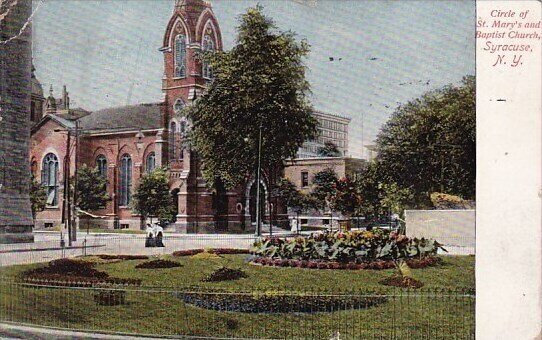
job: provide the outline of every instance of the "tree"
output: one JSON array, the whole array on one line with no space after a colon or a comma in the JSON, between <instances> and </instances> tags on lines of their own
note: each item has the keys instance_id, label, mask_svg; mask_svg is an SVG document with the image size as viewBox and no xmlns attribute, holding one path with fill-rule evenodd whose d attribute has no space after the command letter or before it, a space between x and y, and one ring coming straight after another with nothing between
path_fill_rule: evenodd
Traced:
<instances>
[{"instance_id":1,"label":"tree","mask_svg":"<svg viewBox=\"0 0 542 340\"><path fill-rule=\"evenodd\" d=\"M345 217L350 217L359 210L362 203L362 198L357 187L355 182L346 177L343 177L336 182L334 191L330 197L330 205L332 209L336 211L340 211Z\"/></svg>"},{"instance_id":2,"label":"tree","mask_svg":"<svg viewBox=\"0 0 542 340\"><path fill-rule=\"evenodd\" d=\"M330 168L327 168L315 174L313 181L314 185L311 195L316 202L319 208L324 209L327 207L327 203L329 199L334 193L336 189L336 184L338 180L338 176L334 170Z\"/></svg>"},{"instance_id":3,"label":"tree","mask_svg":"<svg viewBox=\"0 0 542 340\"><path fill-rule=\"evenodd\" d=\"M410 207L413 203L414 196L409 188L401 188L395 183L389 184L385 183L380 185L380 188L382 192L382 197L379 204L391 214L396 214L404 218L404 210Z\"/></svg>"},{"instance_id":4,"label":"tree","mask_svg":"<svg viewBox=\"0 0 542 340\"><path fill-rule=\"evenodd\" d=\"M458 86L449 85L441 89L426 93L421 97L398 107L390 119L381 130L376 141L378 155L376 161L384 183L394 183L401 188L412 188L417 204L424 206L429 205L429 193L440 192L458 195L468 199L473 199L475 195L476 153L475 78L467 75Z\"/></svg>"},{"instance_id":5,"label":"tree","mask_svg":"<svg viewBox=\"0 0 542 340\"><path fill-rule=\"evenodd\" d=\"M287 207L292 208L295 212L299 213L308 208L314 207L314 203L312 199L307 195L299 191L293 183L289 180L285 178L282 178L273 190L273 195L280 198L281 200Z\"/></svg>"},{"instance_id":6,"label":"tree","mask_svg":"<svg viewBox=\"0 0 542 340\"><path fill-rule=\"evenodd\" d=\"M364 201L359 212L368 220L375 220L385 213L384 209L381 205L382 192L381 179L380 173L376 162L372 160L369 164L359 176L356 182L358 190L363 197Z\"/></svg>"},{"instance_id":7,"label":"tree","mask_svg":"<svg viewBox=\"0 0 542 340\"><path fill-rule=\"evenodd\" d=\"M35 220L37 213L42 211L46 208L47 194L45 187L35 180L35 179L32 175L31 179L30 192L30 196L31 206L33 218Z\"/></svg>"},{"instance_id":8,"label":"tree","mask_svg":"<svg viewBox=\"0 0 542 340\"><path fill-rule=\"evenodd\" d=\"M103 209L110 198L107 192L107 179L103 176L102 176L97 168L89 167L86 165L82 165L77 171L78 176L77 185L77 200L76 204L78 208L84 211L93 211Z\"/></svg>"},{"instance_id":9,"label":"tree","mask_svg":"<svg viewBox=\"0 0 542 340\"><path fill-rule=\"evenodd\" d=\"M134 194L134 209L138 212L145 218L151 218L151 224L153 217L157 217L160 221L169 221L173 219L175 210L173 198L171 196L169 190L169 179L165 170L161 168L158 168L153 171L144 175L141 179L139 184Z\"/></svg>"},{"instance_id":10,"label":"tree","mask_svg":"<svg viewBox=\"0 0 542 340\"><path fill-rule=\"evenodd\" d=\"M338 148L334 143L330 141L326 141L323 147L319 147L317 151L318 156L325 157L340 157L341 153Z\"/></svg>"},{"instance_id":11,"label":"tree","mask_svg":"<svg viewBox=\"0 0 542 340\"><path fill-rule=\"evenodd\" d=\"M213 70L214 78L207 90L190 108L188 114L193 126L190 136L193 146L203 161L202 172L205 179L213 187L219 178L226 188L230 189L243 182L249 174L254 173L258 162L258 151L261 131L261 166L269 173L280 167L284 159L294 157L298 149L305 140L316 137L317 121L311 116L312 108L307 97L309 85L305 78L305 67L302 60L309 52L309 45L305 41L297 42L291 32L278 32L272 20L262 15L262 7L247 9L245 14L241 15L236 46L229 52L206 53L200 56L209 62Z\"/></svg>"}]
</instances>

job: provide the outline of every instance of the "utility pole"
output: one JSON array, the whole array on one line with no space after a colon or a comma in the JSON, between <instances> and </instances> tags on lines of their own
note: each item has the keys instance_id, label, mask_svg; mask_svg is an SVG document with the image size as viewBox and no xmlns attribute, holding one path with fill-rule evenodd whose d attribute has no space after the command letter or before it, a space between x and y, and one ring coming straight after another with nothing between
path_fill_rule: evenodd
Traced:
<instances>
[{"instance_id":1,"label":"utility pole","mask_svg":"<svg viewBox=\"0 0 542 340\"><path fill-rule=\"evenodd\" d=\"M262 136L262 124L260 123L259 131L258 152L257 178L256 180L257 184L256 203L256 236L261 237L261 213L260 208L261 210L260 197L260 191L261 169L261 158Z\"/></svg>"},{"instance_id":2,"label":"utility pole","mask_svg":"<svg viewBox=\"0 0 542 340\"><path fill-rule=\"evenodd\" d=\"M75 130L74 165L74 188L73 195L72 210L73 208L72 215L71 223L72 237L72 241L77 241L77 226L75 222L76 221L77 211L76 213L77 208L78 192L77 188L78 184L78 160L79 138L79 123L76 119L75 124Z\"/></svg>"},{"instance_id":3,"label":"utility pole","mask_svg":"<svg viewBox=\"0 0 542 340\"><path fill-rule=\"evenodd\" d=\"M72 237L71 214L71 206L70 202L71 194L69 181L70 179L70 170L71 158L70 153L71 135L68 129L67 136L65 163L64 183L64 187L65 195L64 193L65 201L66 217L65 221L68 232L68 246L71 247L72 245Z\"/></svg>"}]
</instances>

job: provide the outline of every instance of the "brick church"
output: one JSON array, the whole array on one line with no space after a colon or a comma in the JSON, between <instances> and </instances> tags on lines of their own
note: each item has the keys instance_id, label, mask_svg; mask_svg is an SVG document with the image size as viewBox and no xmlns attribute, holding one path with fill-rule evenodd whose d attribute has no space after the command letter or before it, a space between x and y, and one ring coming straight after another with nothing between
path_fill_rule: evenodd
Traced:
<instances>
[{"instance_id":1,"label":"brick church","mask_svg":"<svg viewBox=\"0 0 542 340\"><path fill-rule=\"evenodd\" d=\"M256 183L254 175L248 177L244 184L231 191L210 191L202 177L197 153L191 149L185 137L190 125L184 110L202 94L213 75L210 66L198 60L194 55L199 51L219 51L223 48L220 27L209 2L202 0L176 0L173 14L166 27L161 51L164 56L164 75L162 80L163 102L104 109L90 113L83 109L71 109L69 95L64 86L61 98L55 98L52 86L46 99L39 81L33 75L31 116L34 123L31 134L31 169L35 177L47 188L47 208L37 214L36 228L51 227L60 225L63 209L63 186L65 173L75 174L76 165L84 164L97 168L108 181L107 189L111 199L103 209L81 215L81 226L90 222L94 227L139 229L143 224L142 218L131 208L133 191L142 175L159 167L166 167L170 180L170 191L177 208L176 220L172 227L178 232L218 232L223 231L246 232L255 230ZM267 224L273 221L287 221L285 210L277 201L271 199L267 177L264 171L260 185L263 223ZM340 131L347 131L349 118Z\"/></svg>"}]
</instances>

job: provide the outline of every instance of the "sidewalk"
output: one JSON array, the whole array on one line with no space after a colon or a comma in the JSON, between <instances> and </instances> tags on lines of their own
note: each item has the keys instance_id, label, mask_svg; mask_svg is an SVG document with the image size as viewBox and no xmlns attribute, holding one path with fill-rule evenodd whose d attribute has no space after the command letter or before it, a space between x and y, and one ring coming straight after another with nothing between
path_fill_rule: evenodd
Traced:
<instances>
[{"instance_id":1,"label":"sidewalk","mask_svg":"<svg viewBox=\"0 0 542 340\"><path fill-rule=\"evenodd\" d=\"M100 339L116 340L135 339L164 339L162 338L157 338L128 335L118 335L98 333L92 333L75 331L71 331L48 328L25 326L4 323L0 323L0 337L4 339L29 339L42 340L57 339L62 340L85 339L97 340Z\"/></svg>"}]
</instances>

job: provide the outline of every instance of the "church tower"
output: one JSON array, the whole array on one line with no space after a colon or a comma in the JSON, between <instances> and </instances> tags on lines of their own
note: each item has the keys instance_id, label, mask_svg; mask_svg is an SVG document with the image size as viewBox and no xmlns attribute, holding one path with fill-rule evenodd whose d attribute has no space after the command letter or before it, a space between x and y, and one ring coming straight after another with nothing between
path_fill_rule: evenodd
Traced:
<instances>
[{"instance_id":1,"label":"church tower","mask_svg":"<svg viewBox=\"0 0 542 340\"><path fill-rule=\"evenodd\" d=\"M164 55L164 73L162 83L164 98L162 109L162 118L165 131L166 146L164 154L164 166L166 163L175 181L173 186L178 187L177 200L178 209L177 224L184 228L188 228L203 215L210 216L210 210L203 207L211 207L210 194L206 190L200 175L199 162L196 155L189 149L185 139L186 133L190 126L185 108L193 103L203 92L213 77L212 69L208 64L200 60L197 56L202 52L222 51L222 39L218 22L213 12L210 2L202 0L176 0L172 16L167 25L161 50Z\"/></svg>"},{"instance_id":2,"label":"church tower","mask_svg":"<svg viewBox=\"0 0 542 340\"><path fill-rule=\"evenodd\" d=\"M182 110L194 101L204 90L207 84L212 78L212 69L204 62L200 62L197 57L200 51L222 51L222 39L218 22L213 12L210 2L202 0L176 0L172 17L167 26L161 50L164 55L164 73L162 85L164 96L164 124L169 133L168 153L169 163L175 166L180 160L182 163L182 151L178 137L182 137L188 124Z\"/></svg>"}]
</instances>

